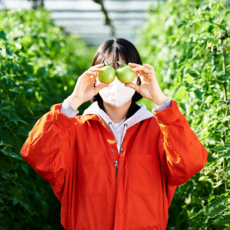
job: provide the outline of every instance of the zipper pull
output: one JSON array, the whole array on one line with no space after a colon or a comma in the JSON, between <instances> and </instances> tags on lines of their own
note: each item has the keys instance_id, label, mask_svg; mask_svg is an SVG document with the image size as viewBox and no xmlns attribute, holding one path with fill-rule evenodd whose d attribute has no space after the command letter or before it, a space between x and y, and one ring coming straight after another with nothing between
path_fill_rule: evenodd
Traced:
<instances>
[{"instance_id":1,"label":"zipper pull","mask_svg":"<svg viewBox=\"0 0 230 230\"><path fill-rule=\"evenodd\" d=\"M116 172L116 178L117 176L117 172L118 164L118 160L114 160L115 164Z\"/></svg>"}]
</instances>

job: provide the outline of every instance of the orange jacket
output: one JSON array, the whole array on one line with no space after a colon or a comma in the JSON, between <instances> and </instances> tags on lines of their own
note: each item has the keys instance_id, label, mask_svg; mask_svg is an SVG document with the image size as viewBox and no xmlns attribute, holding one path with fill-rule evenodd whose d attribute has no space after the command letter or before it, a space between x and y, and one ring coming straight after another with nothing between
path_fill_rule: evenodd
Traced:
<instances>
[{"instance_id":1,"label":"orange jacket","mask_svg":"<svg viewBox=\"0 0 230 230\"><path fill-rule=\"evenodd\" d=\"M106 126L103 120L96 115L80 115L70 119L60 111L62 103L51 106L51 110L42 116L35 124L21 150L21 155L38 174L51 184L53 191L61 203L61 224L67 230L166 230L168 219L168 210L177 186L184 183L205 166L209 154L191 129L186 119L180 111L176 101L171 100L172 106L159 112L152 112L155 116L140 122L128 129L124 138L120 155L118 155L115 137ZM119 168L117 175L114 165L114 160L118 160Z\"/></svg>"}]
</instances>

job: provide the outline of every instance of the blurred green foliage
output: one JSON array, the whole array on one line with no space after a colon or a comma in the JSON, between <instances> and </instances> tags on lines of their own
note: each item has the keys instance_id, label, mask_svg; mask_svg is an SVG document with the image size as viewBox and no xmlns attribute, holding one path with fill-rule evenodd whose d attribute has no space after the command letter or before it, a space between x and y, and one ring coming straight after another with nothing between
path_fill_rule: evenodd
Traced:
<instances>
[{"instance_id":1,"label":"blurred green foliage","mask_svg":"<svg viewBox=\"0 0 230 230\"><path fill-rule=\"evenodd\" d=\"M0 18L1 23L0 34L0 91L1 95L0 102L0 229L4 230L37 229L41 230L54 229L62 229L60 222L60 203L52 191L51 186L32 169L22 158L19 152L29 133L36 121L43 115L50 110L51 105L60 103L72 93L78 77L91 66L91 62L96 51L95 48L89 48L81 39L65 34L61 27L54 24L50 17L49 12L40 9L35 11L31 10L9 11L10 10L1 11ZM79 109L81 114L87 108L90 103L85 103Z\"/></svg>"},{"instance_id":2,"label":"blurred green foliage","mask_svg":"<svg viewBox=\"0 0 230 230\"><path fill-rule=\"evenodd\" d=\"M178 186L169 210L169 216L168 229L205 229L209 230L216 229L230 229L230 199L229 195L230 183L230 165L229 161L230 153L230 115L229 110L230 104L223 103L219 100L230 101L230 11L226 1L212 0L193 0L169 0L162 4L158 4L157 11L152 4L148 11L148 17L142 28L138 28L137 33L141 35L136 46L140 52L143 62L155 66L156 76L165 95L172 99L177 101L180 109L188 121L192 129L210 154L205 168L195 175L185 184Z\"/></svg>"}]
</instances>

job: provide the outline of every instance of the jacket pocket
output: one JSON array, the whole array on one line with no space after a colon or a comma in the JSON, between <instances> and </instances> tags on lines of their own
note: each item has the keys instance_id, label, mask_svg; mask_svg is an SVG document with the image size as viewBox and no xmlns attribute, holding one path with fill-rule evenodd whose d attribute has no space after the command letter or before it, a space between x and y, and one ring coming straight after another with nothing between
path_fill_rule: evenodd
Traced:
<instances>
[{"instance_id":1,"label":"jacket pocket","mask_svg":"<svg viewBox=\"0 0 230 230\"><path fill-rule=\"evenodd\" d=\"M136 194L147 195L155 195L157 188L157 180L159 180L159 178L157 178L159 174L159 162L155 160L154 156L151 154L130 154L129 159L129 188L132 192Z\"/></svg>"},{"instance_id":2,"label":"jacket pocket","mask_svg":"<svg viewBox=\"0 0 230 230\"><path fill-rule=\"evenodd\" d=\"M105 162L104 155L98 154L84 154L79 161L78 168L78 178L79 194L84 196L91 195L100 195L103 193L105 186Z\"/></svg>"}]
</instances>

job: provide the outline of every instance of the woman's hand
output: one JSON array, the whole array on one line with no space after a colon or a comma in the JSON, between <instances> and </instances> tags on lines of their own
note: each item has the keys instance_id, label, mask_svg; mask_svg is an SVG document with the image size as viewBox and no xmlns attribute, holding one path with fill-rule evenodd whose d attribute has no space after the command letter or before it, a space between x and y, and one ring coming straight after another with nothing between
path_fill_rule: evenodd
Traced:
<instances>
[{"instance_id":1,"label":"woman's hand","mask_svg":"<svg viewBox=\"0 0 230 230\"><path fill-rule=\"evenodd\" d=\"M141 79L141 85L139 86L133 83L128 83L124 85L126 86L134 89L144 97L154 102L155 105L159 106L164 103L168 99L163 93L161 90L156 77L155 74L154 67L148 64L143 64L143 66L138 64L133 63L129 63L129 66L133 67L133 69L131 71L138 73Z\"/></svg>"},{"instance_id":2,"label":"woman's hand","mask_svg":"<svg viewBox=\"0 0 230 230\"><path fill-rule=\"evenodd\" d=\"M73 108L77 109L80 105L89 100L101 90L102 88L110 86L108 85L110 84L101 83L94 87L95 80L97 76L97 72L100 72L104 70L100 69L100 68L104 66L104 64L97 64L99 65L92 66L79 77L74 89L74 90L71 95L67 98L67 100L71 105Z\"/></svg>"}]
</instances>

